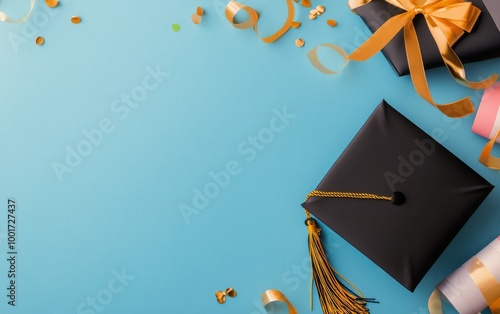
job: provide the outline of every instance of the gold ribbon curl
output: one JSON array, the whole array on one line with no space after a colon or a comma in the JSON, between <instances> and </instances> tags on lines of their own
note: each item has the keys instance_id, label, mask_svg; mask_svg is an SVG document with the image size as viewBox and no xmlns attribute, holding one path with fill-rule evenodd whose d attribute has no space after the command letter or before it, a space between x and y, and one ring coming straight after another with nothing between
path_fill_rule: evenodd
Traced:
<instances>
[{"instance_id":1,"label":"gold ribbon curl","mask_svg":"<svg viewBox=\"0 0 500 314\"><path fill-rule=\"evenodd\" d=\"M266 290L261 297L261 301L265 309L268 304L270 304L276 302L283 302L287 304L288 308L288 314L298 314L298 313L294 307L289 301L286 297L281 291L273 289L269 289L271 290Z\"/></svg>"},{"instance_id":2,"label":"gold ribbon curl","mask_svg":"<svg viewBox=\"0 0 500 314\"><path fill-rule=\"evenodd\" d=\"M31 14L35 4L35 0L31 0L30 3L30 8L27 14L23 17L17 20L15 20L9 17L5 12L1 11L0 12L0 22L13 23L11 24L21 23L25 21L29 18Z\"/></svg>"},{"instance_id":3,"label":"gold ribbon curl","mask_svg":"<svg viewBox=\"0 0 500 314\"><path fill-rule=\"evenodd\" d=\"M445 104L436 104L431 95L426 77L419 43L413 20L418 13L424 16L430 31L436 43L445 64L453 78L460 84L473 89L483 89L494 83L498 78L498 74L493 74L489 77L479 82L473 82L466 79L465 70L461 61L451 47L464 33L471 31L481 11L470 3L463 0L384 0L406 12L394 16L384 23L376 32L348 57L350 60L363 61L367 60L384 47L403 29L405 46L411 79L418 94L428 102L437 108L446 115L453 118L462 117L472 113L475 109L469 97ZM352 10L371 1L371 0L349 0L349 5Z\"/></svg>"},{"instance_id":4,"label":"gold ribbon curl","mask_svg":"<svg viewBox=\"0 0 500 314\"><path fill-rule=\"evenodd\" d=\"M489 141L483 149L480 155L479 160L480 162L491 169L500 170L500 158L493 156L492 153L493 148L497 139L500 138L500 129L495 136Z\"/></svg>"},{"instance_id":5,"label":"gold ribbon curl","mask_svg":"<svg viewBox=\"0 0 500 314\"><path fill-rule=\"evenodd\" d=\"M294 17L294 8L292 0L286 0L287 5L288 9L288 13L287 18L284 24L278 31L271 35L267 37L260 36L258 29L258 24L259 16L257 11L251 7L247 6L235 1L230 1L227 5L225 9L225 15L228 21L236 28L240 29L244 29L253 28L258 37L265 43L271 43L275 41L283 35L292 27L298 27L298 23L293 21ZM235 17L237 13L242 10L245 11L249 16L247 19L239 23L235 22Z\"/></svg>"},{"instance_id":6,"label":"gold ribbon curl","mask_svg":"<svg viewBox=\"0 0 500 314\"><path fill-rule=\"evenodd\" d=\"M318 70L323 73L328 74L336 74L341 72L347 65L349 61L347 53L343 49L338 46L332 44L324 43L326 44L321 44L315 47L307 53L307 56L312 65ZM339 54L343 62L339 69L334 70L330 69L323 65L319 58L317 54L320 47L325 47L330 49Z\"/></svg>"}]
</instances>

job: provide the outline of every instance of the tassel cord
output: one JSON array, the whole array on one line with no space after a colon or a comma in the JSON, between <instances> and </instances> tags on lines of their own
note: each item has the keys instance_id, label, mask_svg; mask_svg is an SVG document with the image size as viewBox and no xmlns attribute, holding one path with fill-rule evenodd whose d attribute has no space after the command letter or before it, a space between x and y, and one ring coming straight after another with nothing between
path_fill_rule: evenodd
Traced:
<instances>
[{"instance_id":1,"label":"tassel cord","mask_svg":"<svg viewBox=\"0 0 500 314\"><path fill-rule=\"evenodd\" d=\"M310 295L311 299L311 310L312 308L312 282L315 282L320 301L321 307L324 314L369 314L369 310L366 306L368 302L379 303L373 299L364 297L360 291L348 280L334 269L329 262L320 240L320 230L317 226L315 221L308 210L304 208L306 216L306 223L308 230L308 244L312 270ZM314 190L306 196L306 201L312 197L341 198L381 200L391 201L391 197L367 193L345 192L331 192ZM339 281L336 276L342 279L346 284ZM352 291L347 285L351 287Z\"/></svg>"}]
</instances>

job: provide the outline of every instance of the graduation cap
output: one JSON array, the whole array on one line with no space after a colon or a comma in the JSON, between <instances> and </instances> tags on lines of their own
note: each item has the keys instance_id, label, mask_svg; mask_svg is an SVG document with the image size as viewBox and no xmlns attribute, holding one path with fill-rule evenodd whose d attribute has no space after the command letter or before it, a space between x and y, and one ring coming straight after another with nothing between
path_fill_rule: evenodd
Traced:
<instances>
[{"instance_id":1,"label":"graduation cap","mask_svg":"<svg viewBox=\"0 0 500 314\"><path fill-rule=\"evenodd\" d=\"M326 257L319 241L319 230L311 214L333 230L355 247L410 291L414 290L423 277L493 188L493 186L449 151L384 101L383 100L313 192L309 193L303 206L306 210L310 252L313 268L313 272L324 313L332 313L339 308L344 308L346 313L369 313L364 307L369 300L363 298L359 291L353 292L334 278L336 271L325 261ZM328 308L329 304L336 304L334 310Z\"/></svg>"}]
</instances>

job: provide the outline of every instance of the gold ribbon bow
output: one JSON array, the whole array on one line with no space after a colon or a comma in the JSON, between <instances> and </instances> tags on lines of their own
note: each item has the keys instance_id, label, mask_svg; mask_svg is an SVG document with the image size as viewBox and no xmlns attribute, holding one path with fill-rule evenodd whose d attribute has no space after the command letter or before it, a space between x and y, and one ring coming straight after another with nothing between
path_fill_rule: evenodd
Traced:
<instances>
[{"instance_id":1,"label":"gold ribbon bow","mask_svg":"<svg viewBox=\"0 0 500 314\"><path fill-rule=\"evenodd\" d=\"M469 96L454 102L439 105L434 102L428 86L417 34L413 22L416 15L422 14L436 43L445 64L454 79L461 84L472 89L483 89L494 83L498 77L496 73L479 82L472 82L467 80L463 64L451 47L464 33L471 31L481 11L470 3L462 0L384 0L406 12L394 16L387 21L365 42L349 56L349 60L365 61L383 48L403 29L406 52L411 78L416 90L419 95L446 115L452 117L463 117L475 111ZM352 10L371 1L371 0L349 0L349 5Z\"/></svg>"}]
</instances>

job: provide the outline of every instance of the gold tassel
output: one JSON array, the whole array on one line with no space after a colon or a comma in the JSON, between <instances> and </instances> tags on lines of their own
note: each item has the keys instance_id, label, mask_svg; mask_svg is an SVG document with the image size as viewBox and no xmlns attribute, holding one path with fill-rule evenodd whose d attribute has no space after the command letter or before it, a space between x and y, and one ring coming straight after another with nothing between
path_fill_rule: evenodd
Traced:
<instances>
[{"instance_id":1,"label":"gold tassel","mask_svg":"<svg viewBox=\"0 0 500 314\"><path fill-rule=\"evenodd\" d=\"M370 312L366 306L368 302L379 303L371 298L365 298L359 290L348 280L334 269L329 263L320 239L320 233L321 229L317 227L316 221L312 218L309 212L305 209L306 217L305 223L308 229L308 243L312 269L312 279L316 285L323 313L326 314L366 314ZM306 200L313 196L320 197L347 198L368 199L391 201L391 197L365 193L327 192L315 190L307 195ZM340 277L352 290L338 280L336 276ZM312 309L312 281L311 283L311 311Z\"/></svg>"},{"instance_id":2,"label":"gold tassel","mask_svg":"<svg viewBox=\"0 0 500 314\"><path fill-rule=\"evenodd\" d=\"M309 250L312 267L312 275L316 285L322 309L324 314L348 314L357 313L361 314L370 313L366 307L367 301L363 296L359 290L355 287L332 267L329 263L325 252L323 248L319 237L320 229L318 228L314 219L309 218L305 221L308 228L308 240ZM341 283L338 280L335 275L340 277L355 290L358 295L353 293Z\"/></svg>"}]
</instances>

